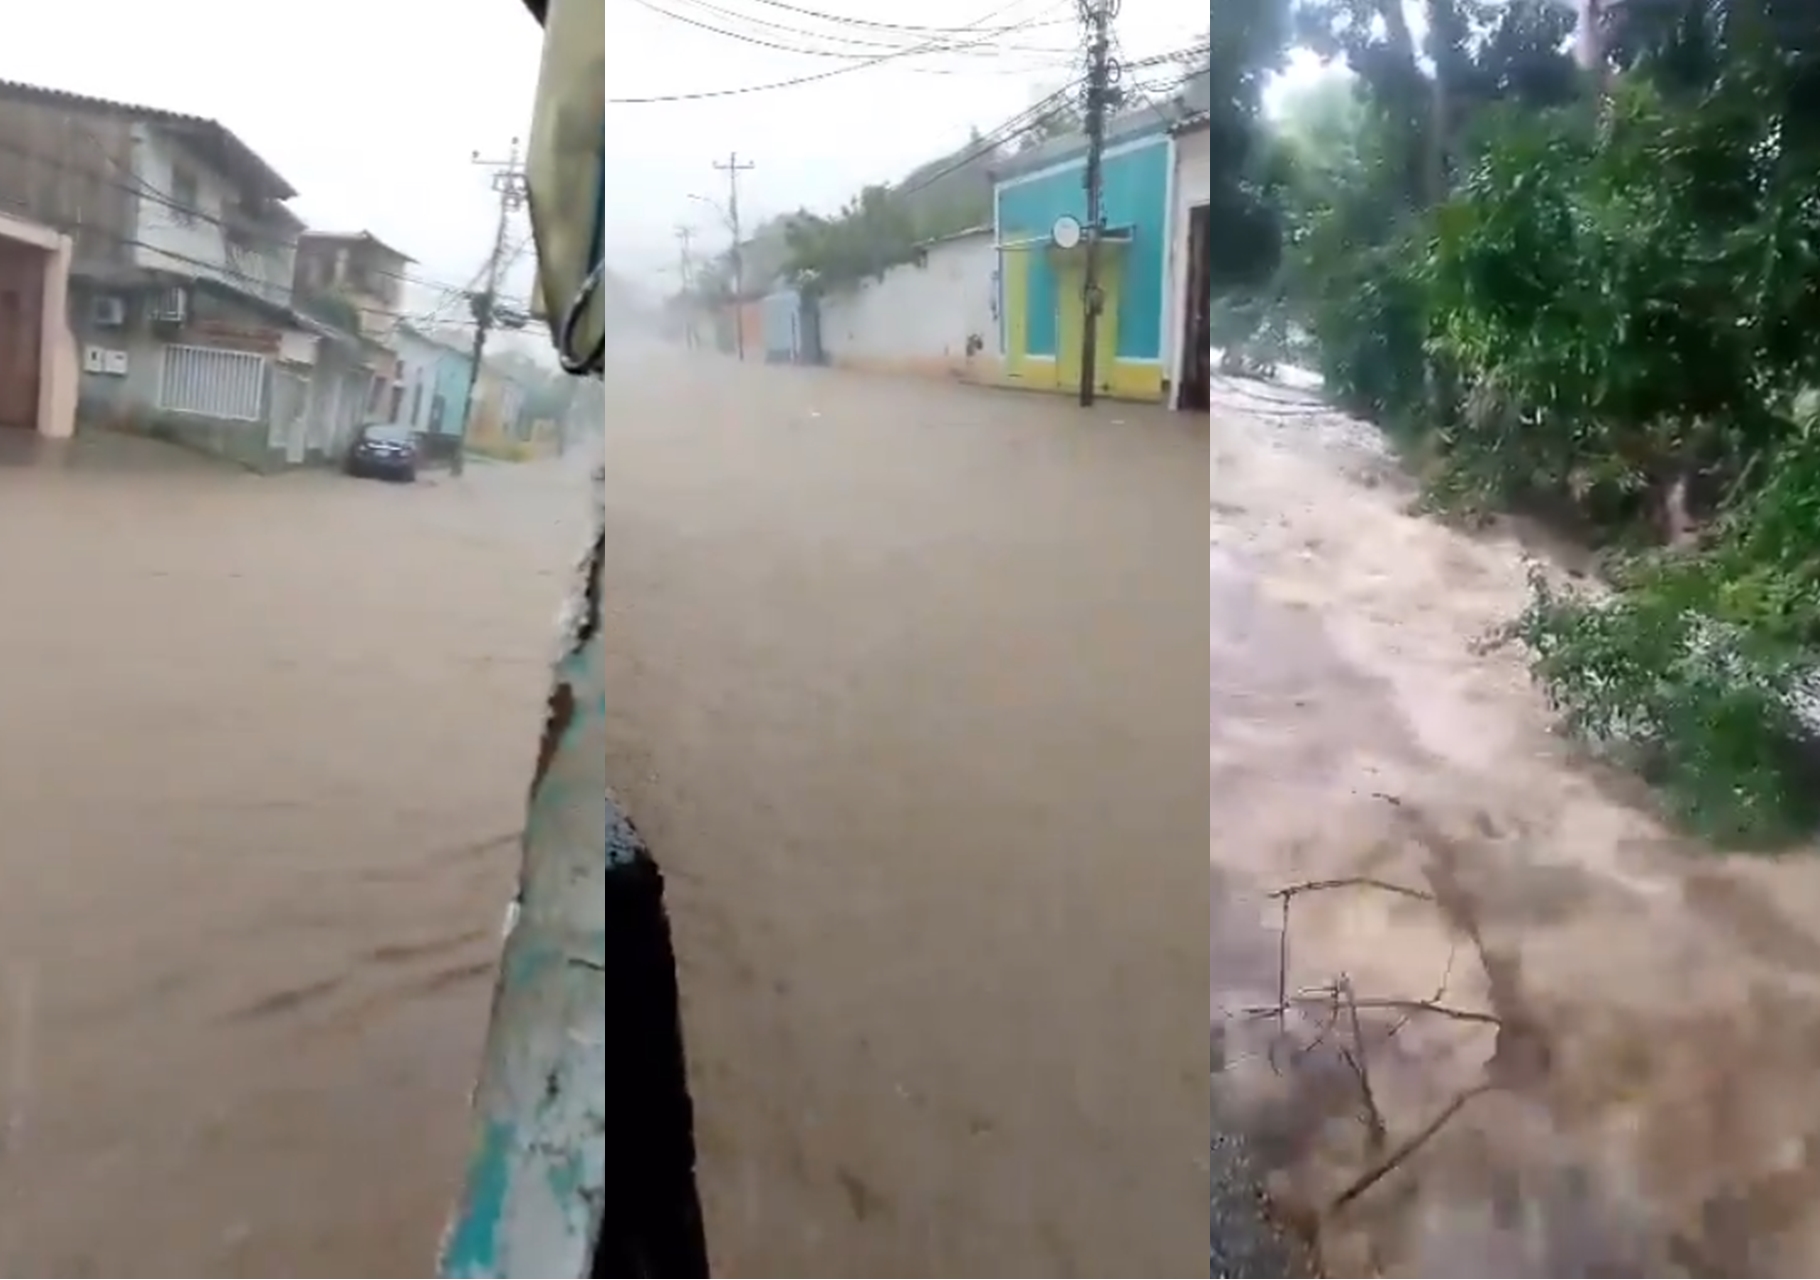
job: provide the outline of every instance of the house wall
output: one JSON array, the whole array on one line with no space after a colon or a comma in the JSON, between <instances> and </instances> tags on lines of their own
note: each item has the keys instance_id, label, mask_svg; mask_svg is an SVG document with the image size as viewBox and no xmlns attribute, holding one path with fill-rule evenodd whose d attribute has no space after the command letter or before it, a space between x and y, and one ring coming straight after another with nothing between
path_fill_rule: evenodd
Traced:
<instances>
[{"instance_id":1,"label":"house wall","mask_svg":"<svg viewBox=\"0 0 1820 1280\"><path fill-rule=\"evenodd\" d=\"M795 364L800 358L802 345L801 296L795 289L781 289L763 298L761 305L761 345L766 362Z\"/></svg>"},{"instance_id":2,"label":"house wall","mask_svg":"<svg viewBox=\"0 0 1820 1280\"><path fill-rule=\"evenodd\" d=\"M419 335L401 331L397 339L400 375L398 381L403 390L393 422L417 432L452 438L460 433L462 408L466 399L469 362L465 356ZM438 397L442 416L437 417Z\"/></svg>"},{"instance_id":3,"label":"house wall","mask_svg":"<svg viewBox=\"0 0 1820 1280\"><path fill-rule=\"evenodd\" d=\"M475 404L469 423L467 438L469 443L483 447L519 439L524 398L524 390L514 382L483 366L475 388Z\"/></svg>"},{"instance_id":4,"label":"house wall","mask_svg":"<svg viewBox=\"0 0 1820 1280\"><path fill-rule=\"evenodd\" d=\"M1181 383L1186 354L1184 325L1190 260L1191 210L1209 203L1211 182L1210 131L1204 127L1175 137L1168 280L1164 311L1164 340L1169 352L1168 383L1172 403Z\"/></svg>"},{"instance_id":5,"label":"house wall","mask_svg":"<svg viewBox=\"0 0 1820 1280\"><path fill-rule=\"evenodd\" d=\"M764 349L765 306L761 299L726 303L716 315L716 340L720 349L730 354L739 352L742 341L746 358L761 359Z\"/></svg>"},{"instance_id":6,"label":"house wall","mask_svg":"<svg viewBox=\"0 0 1820 1280\"><path fill-rule=\"evenodd\" d=\"M200 288L193 291L189 322L179 327L148 324L143 306L129 304L125 326L96 326L90 300L99 290L78 280L72 287L71 315L79 354L114 353L125 366L110 373L83 366L77 418L86 425L161 437L263 471L297 464L331 464L338 460L353 425L359 421L372 374L364 367L365 353L348 340L333 341L276 323L271 315ZM173 351L239 353L233 364L242 371L257 370L258 404L251 416L221 417L169 407L161 395L165 369ZM291 406L276 386L281 375L301 384L302 408L295 423L273 410L276 405Z\"/></svg>"},{"instance_id":7,"label":"house wall","mask_svg":"<svg viewBox=\"0 0 1820 1280\"><path fill-rule=\"evenodd\" d=\"M437 368L442 355L441 348L423 339L401 334L397 340L399 370L395 384L399 389L395 412L390 415L391 422L418 432L429 431L437 385Z\"/></svg>"},{"instance_id":8,"label":"house wall","mask_svg":"<svg viewBox=\"0 0 1820 1280\"><path fill-rule=\"evenodd\" d=\"M472 364L468 357L445 350L436 367L436 392L442 397L444 408L439 434L450 436L460 436L462 420L469 396L469 383Z\"/></svg>"},{"instance_id":9,"label":"house wall","mask_svg":"<svg viewBox=\"0 0 1820 1280\"><path fill-rule=\"evenodd\" d=\"M961 378L978 377L997 367L1000 354L998 327L994 311L997 252L990 232L932 244L920 262L895 266L878 279L868 279L855 288L827 294L820 300L822 345L829 362L836 366Z\"/></svg>"},{"instance_id":10,"label":"house wall","mask_svg":"<svg viewBox=\"0 0 1820 1280\"><path fill-rule=\"evenodd\" d=\"M299 250L297 280L300 291L339 298L355 309L362 334L370 338L389 340L398 323L403 304L404 271L408 264L398 255L380 251L367 242L353 242L337 239L316 239L305 236Z\"/></svg>"},{"instance_id":11,"label":"house wall","mask_svg":"<svg viewBox=\"0 0 1820 1280\"><path fill-rule=\"evenodd\" d=\"M152 125L133 125L133 175L154 196L138 200L131 258L139 267L213 279L283 307L290 305L296 252L297 229L287 220L247 221L237 209L242 193L239 186L188 152L171 134ZM196 178L196 209L191 211L172 200L178 166Z\"/></svg>"},{"instance_id":12,"label":"house wall","mask_svg":"<svg viewBox=\"0 0 1820 1280\"><path fill-rule=\"evenodd\" d=\"M133 234L135 199L132 195L133 152L130 126L113 117L85 112L70 104L0 99L0 204L7 212L73 235L73 258L78 268L124 260Z\"/></svg>"},{"instance_id":13,"label":"house wall","mask_svg":"<svg viewBox=\"0 0 1820 1280\"><path fill-rule=\"evenodd\" d=\"M995 221L1000 248L999 331L1006 380L1039 389L1074 390L1079 383L1082 254L1054 252L1047 244L1056 219L1065 214L1085 221L1084 157L1073 156L1049 166L1006 178L995 189ZM1129 231L1127 242L1107 245L1101 258L1106 307L1101 319L1102 351L1098 383L1104 394L1153 402L1163 398L1165 377L1164 308L1173 167L1171 143L1158 121L1155 133L1124 140L1106 150L1103 166L1103 210L1109 229Z\"/></svg>"}]
</instances>

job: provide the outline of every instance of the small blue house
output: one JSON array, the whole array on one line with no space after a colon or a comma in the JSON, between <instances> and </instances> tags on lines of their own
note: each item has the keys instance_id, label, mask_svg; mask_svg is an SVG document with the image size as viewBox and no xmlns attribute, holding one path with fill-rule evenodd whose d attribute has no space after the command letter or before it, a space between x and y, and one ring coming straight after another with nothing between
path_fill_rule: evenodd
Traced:
<instances>
[{"instance_id":1,"label":"small blue house","mask_svg":"<svg viewBox=\"0 0 1820 1280\"><path fill-rule=\"evenodd\" d=\"M998 294L1003 380L1012 385L1071 392L1080 385L1084 311L1085 242L1061 244L1053 236L1058 219L1071 218L1084 227L1087 221L1084 179L1087 145L1084 135L1058 137L1012 158L994 171L995 228L1000 254ZM1165 323L1174 164L1168 115L1148 105L1109 120L1102 169L1102 207L1105 220L1099 271L1103 302L1098 335L1095 384L1103 394L1128 400L1162 401L1166 392Z\"/></svg>"},{"instance_id":2,"label":"small blue house","mask_svg":"<svg viewBox=\"0 0 1820 1280\"><path fill-rule=\"evenodd\" d=\"M816 301L795 288L781 287L764 297L761 304L764 358L768 363L819 364L822 358Z\"/></svg>"},{"instance_id":3,"label":"small blue house","mask_svg":"<svg viewBox=\"0 0 1820 1280\"><path fill-rule=\"evenodd\" d=\"M453 343L402 324L395 331L394 340L400 362L399 373L393 389L389 421L428 436L453 438L460 433L469 387L471 363L469 353Z\"/></svg>"}]
</instances>

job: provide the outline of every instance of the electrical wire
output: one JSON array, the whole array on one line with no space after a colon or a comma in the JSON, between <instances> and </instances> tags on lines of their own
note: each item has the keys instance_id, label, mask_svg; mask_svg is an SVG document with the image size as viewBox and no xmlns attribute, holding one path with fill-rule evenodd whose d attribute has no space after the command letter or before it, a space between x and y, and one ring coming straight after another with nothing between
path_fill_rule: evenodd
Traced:
<instances>
[{"instance_id":1,"label":"electrical wire","mask_svg":"<svg viewBox=\"0 0 1820 1280\"><path fill-rule=\"evenodd\" d=\"M243 272L224 265L177 252L145 241L108 231L90 224L84 224L80 229L86 233L99 236L121 247L144 249L172 262L201 269L200 282L245 285L241 291L266 306L308 317L319 323L326 323L293 303L275 302L266 293L276 287L273 281ZM410 322L418 314L370 308L359 308L366 313L385 319ZM21 203L11 201L11 207L27 213L31 211ZM513 308L529 314L529 303L517 303ZM453 322L449 327L467 327L474 322ZM533 318L539 326L548 323L540 318ZM147 270L158 271L157 265Z\"/></svg>"},{"instance_id":2,"label":"electrical wire","mask_svg":"<svg viewBox=\"0 0 1820 1280\"><path fill-rule=\"evenodd\" d=\"M1027 23L982 34L976 39L951 46L946 40L931 41L852 62L828 70L766 83L671 94L611 98L605 99L608 105L649 105L725 98L802 86L907 58L948 51L952 48L974 48L990 44L1006 31L1022 29ZM1015 3L993 11L974 24L975 31L991 20L1016 7Z\"/></svg>"},{"instance_id":3,"label":"electrical wire","mask_svg":"<svg viewBox=\"0 0 1820 1280\"><path fill-rule=\"evenodd\" d=\"M1154 85L1156 91L1166 95L1166 101L1159 102L1151 91L1153 86L1142 80L1120 85L1120 89L1125 95L1136 98L1141 106L1148 107L1163 123L1174 124L1182 111L1177 101L1181 91L1196 75L1192 71L1170 78L1166 84ZM1140 70L1170 63L1177 64L1205 53L1210 46L1189 46L1185 49L1135 60L1125 57L1117 31L1112 31L1112 50L1122 69Z\"/></svg>"},{"instance_id":4,"label":"electrical wire","mask_svg":"<svg viewBox=\"0 0 1820 1280\"><path fill-rule=\"evenodd\" d=\"M893 193L900 196L912 194L982 159L989 158L1001 147L1047 122L1068 105L1071 95L1085 84L1085 76L1081 76L996 127L971 146L970 151L930 174L922 176L915 184L894 188ZM1144 57L1125 64L1129 68L1145 68L1173 62L1198 54L1203 46L1189 47Z\"/></svg>"},{"instance_id":5,"label":"electrical wire","mask_svg":"<svg viewBox=\"0 0 1820 1280\"><path fill-rule=\"evenodd\" d=\"M899 197L908 196L924 190L945 178L997 154L1000 149L1050 120L1069 104L1070 97L1084 82L1084 77L1075 79L999 125L966 147L963 152L935 171L920 176L915 183L892 188L892 194Z\"/></svg>"},{"instance_id":6,"label":"electrical wire","mask_svg":"<svg viewBox=\"0 0 1820 1280\"><path fill-rule=\"evenodd\" d=\"M471 279L462 288L446 290L444 296L428 313L418 313L428 316L422 323L431 324L440 323L450 305L465 298L477 288L489 272L489 262L483 261ZM502 277L516 265L532 242L531 234L527 233L519 238L502 260L499 273ZM514 309L530 312L529 304Z\"/></svg>"},{"instance_id":7,"label":"electrical wire","mask_svg":"<svg viewBox=\"0 0 1820 1280\"><path fill-rule=\"evenodd\" d=\"M250 247L262 244L280 248L295 248L295 242L275 234L254 234L222 217L213 215L184 202L129 173L130 182L105 177L96 167L81 165L7 141L0 141L0 152L14 155L53 171L84 176L110 189L121 191L181 215L191 222L212 225L223 231L225 241L230 233ZM447 290L449 284L403 273L374 270L373 275L436 290ZM117 172L125 172L99 141L90 134L106 164Z\"/></svg>"},{"instance_id":8,"label":"electrical wire","mask_svg":"<svg viewBox=\"0 0 1820 1280\"><path fill-rule=\"evenodd\" d=\"M877 56L879 52L904 52L908 47L900 41L858 38L777 23L733 10L706 0L672 0L672 4L683 4L728 23L743 23L764 33L764 39L744 31L732 30L668 10L661 9L647 0L639 0L644 7L681 23L744 42L803 56L862 58ZM1023 45L996 44L990 47L952 47L953 54L979 58L997 58L1006 53L1024 53L1051 57L1072 55L1073 50ZM836 47L807 47L773 41L772 36L833 43ZM1020 28L1008 27L1006 33Z\"/></svg>"},{"instance_id":9,"label":"electrical wire","mask_svg":"<svg viewBox=\"0 0 1820 1280\"><path fill-rule=\"evenodd\" d=\"M832 24L873 30L928 35L955 35L968 34L977 27L947 27L883 22L829 13L787 3L782 0L753 0L767 7ZM1040 25L1059 25L1070 23L1071 19L1053 19ZM1007 33L1015 29L1028 29L1028 25L1006 29Z\"/></svg>"}]
</instances>

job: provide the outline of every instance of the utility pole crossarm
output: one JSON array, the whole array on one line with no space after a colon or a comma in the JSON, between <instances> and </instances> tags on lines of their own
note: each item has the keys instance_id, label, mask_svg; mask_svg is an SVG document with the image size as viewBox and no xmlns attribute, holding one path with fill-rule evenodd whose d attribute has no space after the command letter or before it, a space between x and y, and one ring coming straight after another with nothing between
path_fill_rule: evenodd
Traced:
<instances>
[{"instance_id":1,"label":"utility pole crossarm","mask_svg":"<svg viewBox=\"0 0 1820 1280\"><path fill-rule=\"evenodd\" d=\"M526 204L526 177L519 150L519 139L513 138L508 158L503 161L483 160L476 151L470 162L492 169L490 186L499 197L493 241L482 274L483 288L468 293L469 308L475 323L466 398L462 409L459 432L452 461L452 473L457 476L464 472L466 444L474 407L474 399L490 332L496 320L498 296L505 268L506 244L511 214Z\"/></svg>"}]
</instances>

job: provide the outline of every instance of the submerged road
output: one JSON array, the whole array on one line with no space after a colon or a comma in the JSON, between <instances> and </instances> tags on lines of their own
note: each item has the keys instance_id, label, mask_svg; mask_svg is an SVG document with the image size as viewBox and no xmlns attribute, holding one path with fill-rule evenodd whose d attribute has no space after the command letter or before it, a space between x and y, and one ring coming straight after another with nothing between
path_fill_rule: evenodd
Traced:
<instances>
[{"instance_id":1,"label":"submerged road","mask_svg":"<svg viewBox=\"0 0 1820 1280\"><path fill-rule=\"evenodd\" d=\"M546 677L556 607L582 529L584 476L560 464L473 467L466 481L403 488L315 475L262 479L212 467L157 444L103 438L86 442L69 470L19 465L27 453L0 439L0 594L0 1018L0 1274L76 1276L426 1276L453 1195Z\"/></svg>"},{"instance_id":2,"label":"submerged road","mask_svg":"<svg viewBox=\"0 0 1820 1280\"><path fill-rule=\"evenodd\" d=\"M1209 1202L1206 1000L1201 548L1208 468L1207 421L1133 409L657 353L608 370L608 590L613 784L669 875L712 1248L719 1275L1188 1275L1198 1273ZM67 471L0 465L6 620L0 638L0 1271L0 1275L421 1276L427 1272L458 1168L557 608L582 524L583 475L565 463L472 467L466 479L401 489L316 475L261 480L115 441Z\"/></svg>"},{"instance_id":3,"label":"submerged road","mask_svg":"<svg viewBox=\"0 0 1820 1280\"><path fill-rule=\"evenodd\" d=\"M1207 738L1198 698L1206 636L1201 581L1208 456L1206 419L818 370L771 369L705 356L693 364L662 356L609 372L607 573L613 781L669 875L701 1146L703 1197L718 1272L729 1275L1186 1275L1198 1272L1207 1217L1208 1048L1203 1027Z\"/></svg>"}]
</instances>

